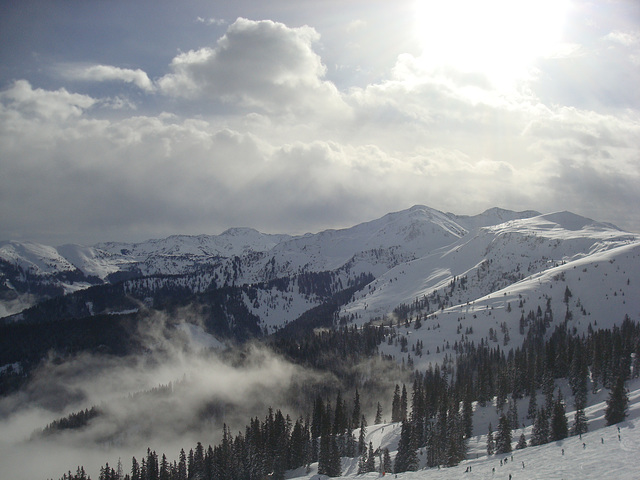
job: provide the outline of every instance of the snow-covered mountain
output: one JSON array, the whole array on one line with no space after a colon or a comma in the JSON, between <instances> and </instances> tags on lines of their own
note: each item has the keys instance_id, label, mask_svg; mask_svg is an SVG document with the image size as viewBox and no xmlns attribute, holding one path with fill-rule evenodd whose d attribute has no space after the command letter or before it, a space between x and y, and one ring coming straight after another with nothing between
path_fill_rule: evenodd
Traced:
<instances>
[{"instance_id":1,"label":"snow-covered mountain","mask_svg":"<svg viewBox=\"0 0 640 480\"><path fill-rule=\"evenodd\" d=\"M515 340L520 316L532 310L551 308L555 317L564 316L569 305L575 320L586 327L589 314L621 320L626 314L635 319L640 315L640 267L640 236L566 211L542 215L532 211L516 212L494 208L475 216L459 216L420 205L348 228L298 236L264 234L249 228L233 228L219 235L177 236L137 243L103 243L92 246L68 245L53 247L27 242L3 242L0 246L2 312L6 316L49 297L75 292L97 284L114 285L124 293L152 305L155 292L174 289L196 293L228 287L246 287L238 296L249 313L259 319L261 330L269 332L286 325L365 276L374 279L341 307L338 314L344 322L393 321L437 315L440 335L434 335L429 325L423 331L435 348L435 338L452 338L443 325L445 317L457 336L463 318L481 337L495 336L489 329L507 329ZM99 311L94 301L85 299L86 307L74 306L75 316L128 309L121 301L116 308L105 303ZM574 292L569 303L563 302L565 286ZM490 311L491 325L476 320Z\"/></svg>"}]
</instances>

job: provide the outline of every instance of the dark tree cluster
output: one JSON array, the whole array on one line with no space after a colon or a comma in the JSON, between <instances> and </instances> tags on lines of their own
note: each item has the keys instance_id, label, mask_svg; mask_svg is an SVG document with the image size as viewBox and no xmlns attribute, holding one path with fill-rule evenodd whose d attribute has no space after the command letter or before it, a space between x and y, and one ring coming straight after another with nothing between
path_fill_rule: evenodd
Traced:
<instances>
[{"instance_id":1,"label":"dark tree cluster","mask_svg":"<svg viewBox=\"0 0 640 480\"><path fill-rule=\"evenodd\" d=\"M42 433L46 436L63 430L72 429L78 429L88 425L89 421L99 416L101 413L100 409L95 406L75 413L72 413L65 417L52 422L43 429Z\"/></svg>"}]
</instances>

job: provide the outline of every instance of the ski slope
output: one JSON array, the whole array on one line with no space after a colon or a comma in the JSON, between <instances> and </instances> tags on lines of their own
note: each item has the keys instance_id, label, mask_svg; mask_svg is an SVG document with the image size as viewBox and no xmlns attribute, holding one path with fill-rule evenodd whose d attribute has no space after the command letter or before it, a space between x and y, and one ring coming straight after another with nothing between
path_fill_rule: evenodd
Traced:
<instances>
[{"instance_id":1,"label":"ski slope","mask_svg":"<svg viewBox=\"0 0 640 480\"><path fill-rule=\"evenodd\" d=\"M608 391L602 390L589 398L594 402L586 411L590 431L580 437L569 437L563 440L535 447L514 450L522 429L513 430L512 454L486 456L486 434L489 418L482 413L496 412L494 407L486 407L486 412L476 411L474 415L474 430L483 433L470 439L467 459L455 467L445 468L427 468L424 448L418 452L420 467L418 471L395 474L387 473L385 477L401 480L444 480L509 479L509 474L513 480L543 480L600 479L623 480L640 478L640 379L635 379L627 384L630 391L629 414L626 420L617 425L606 427L604 417ZM372 442L374 449L388 447L393 461L396 452L402 424L388 424L373 425L367 428L366 443ZM357 474L359 460L343 458L342 465L343 478L370 480L381 478L381 473ZM322 480L329 477L317 474L317 464L312 464L308 474L304 469L288 472L287 479ZM572 425L574 412L567 408L567 417ZM532 426L527 426L524 430L528 442ZM359 429L353 433L358 437ZM380 464L376 458L376 468Z\"/></svg>"}]
</instances>

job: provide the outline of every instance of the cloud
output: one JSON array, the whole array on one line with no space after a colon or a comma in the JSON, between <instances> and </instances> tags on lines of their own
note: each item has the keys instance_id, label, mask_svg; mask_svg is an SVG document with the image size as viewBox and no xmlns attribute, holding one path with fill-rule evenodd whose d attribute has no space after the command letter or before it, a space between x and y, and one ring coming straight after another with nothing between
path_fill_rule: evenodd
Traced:
<instances>
[{"instance_id":1,"label":"cloud","mask_svg":"<svg viewBox=\"0 0 640 480\"><path fill-rule=\"evenodd\" d=\"M281 23L270 21L255 21L239 18L228 29L224 36L219 39L215 47L206 47L180 54L171 61L172 72L160 78L157 83L163 93L173 96L209 100L216 99L273 112L322 107L322 102L339 103L339 97L335 88L331 83L321 80L327 70L311 46L319 40L319 34L309 26L290 28Z\"/></svg>"},{"instance_id":2,"label":"cloud","mask_svg":"<svg viewBox=\"0 0 640 480\"><path fill-rule=\"evenodd\" d=\"M614 31L608 34L607 34L605 38L610 41L621 44L628 47L633 46L640 45L640 31L630 32Z\"/></svg>"},{"instance_id":3,"label":"cloud","mask_svg":"<svg viewBox=\"0 0 640 480\"><path fill-rule=\"evenodd\" d=\"M80 79L85 80L102 82L105 81L120 81L133 84L144 91L151 92L155 89L153 84L145 72L140 69L128 69L107 65L94 65L89 67L73 69L73 76Z\"/></svg>"},{"instance_id":4,"label":"cloud","mask_svg":"<svg viewBox=\"0 0 640 480\"><path fill-rule=\"evenodd\" d=\"M18 80L11 86L0 93L0 102L2 102L2 108L0 112L3 116L3 127L11 128L12 112L20 112L23 116L34 117L50 121L63 121L73 117L77 117L96 103L95 99L85 95L70 93L64 88L54 91L49 91L38 88L34 89L27 80Z\"/></svg>"},{"instance_id":5,"label":"cloud","mask_svg":"<svg viewBox=\"0 0 640 480\"><path fill-rule=\"evenodd\" d=\"M384 76L363 86L339 90L326 77L327 70L319 53L327 49L316 30L307 26L295 28L271 20L257 21L238 18L216 43L179 54L150 88L145 72L98 65L85 70L98 79L109 78L156 90L136 106L127 97L111 90L106 98L36 88L22 79L0 93L0 214L3 219L1 238L29 238L56 244L71 241L89 243L107 240L140 240L177 233L216 233L232 226L251 226L267 232L300 233L347 226L419 203L462 214L471 214L496 205L511 209L571 210L632 229L640 229L638 214L622 213L628 203L610 211L585 211L585 205L596 205L598 195L581 202L578 189L572 197L562 194L550 181L560 162L588 166L611 176L607 184L636 176L639 90L621 87L640 74L628 66L637 47L630 39L634 28L605 26L587 42L583 31L566 36L567 52L537 61L537 72L504 90L483 72L438 65L406 52ZM627 199L636 199L631 183L619 181ZM611 191L600 190L602 204L610 205Z\"/></svg>"},{"instance_id":6,"label":"cloud","mask_svg":"<svg viewBox=\"0 0 640 480\"><path fill-rule=\"evenodd\" d=\"M218 26L226 24L226 22L224 19L220 19L212 17L206 19L202 17L198 16L195 20L199 23L202 23L208 25L216 25Z\"/></svg>"},{"instance_id":7,"label":"cloud","mask_svg":"<svg viewBox=\"0 0 640 480\"><path fill-rule=\"evenodd\" d=\"M366 20L358 19L352 21L347 24L345 29L347 33L351 33L358 30L364 28L367 24Z\"/></svg>"},{"instance_id":8,"label":"cloud","mask_svg":"<svg viewBox=\"0 0 640 480\"><path fill-rule=\"evenodd\" d=\"M640 224L620 206L611 217L602 210L587 210L579 195L565 196L549 180L559 159L586 162L621 179L636 176L634 139L639 135L635 114L609 115L579 109L544 105L532 95L518 92L506 97L479 78L452 70L422 71L410 58L402 58L402 75L342 95L350 116L321 118L301 112L284 116L266 112L227 116L223 122L165 114L96 119L93 106L105 101L61 91L43 91L23 82L1 93L0 155L0 211L4 238L32 238L44 235L51 244L160 237L173 233L215 233L232 226L251 226L262 231L296 233L347 226L419 203L466 215L497 205L515 209L570 210L630 228ZM629 182L619 183L631 200L637 197ZM598 196L612 193L598 189ZM612 204L603 196L601 204Z\"/></svg>"},{"instance_id":9,"label":"cloud","mask_svg":"<svg viewBox=\"0 0 640 480\"><path fill-rule=\"evenodd\" d=\"M138 334L147 348L144 354L121 357L85 353L71 358L47 360L41 364L31 380L20 392L0 399L0 426L4 434L0 440L0 460L5 468L4 474L16 479L56 477L83 464L92 477L97 477L98 468L107 461L115 467L119 456L127 467L132 455L141 460L148 447L175 460L181 448L190 449L199 441L214 445L220 440L223 422L234 432L243 430L251 417L265 418L269 406L297 417L297 408L304 404L301 387L338 385L331 375L308 371L257 345L247 345L238 352L194 352L180 329L173 328L170 324L181 322L183 315L197 320L196 311L182 311L172 320L157 312L142 322ZM54 420L95 405L103 412L83 429L65 432L42 438L32 436ZM26 462L35 455L43 461Z\"/></svg>"}]
</instances>

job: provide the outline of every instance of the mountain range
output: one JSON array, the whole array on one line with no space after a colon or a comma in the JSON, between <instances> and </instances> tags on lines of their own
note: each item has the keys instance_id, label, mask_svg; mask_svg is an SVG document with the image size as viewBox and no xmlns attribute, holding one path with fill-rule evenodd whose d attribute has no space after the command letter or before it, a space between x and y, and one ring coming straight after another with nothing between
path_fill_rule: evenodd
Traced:
<instances>
[{"instance_id":1,"label":"mountain range","mask_svg":"<svg viewBox=\"0 0 640 480\"><path fill-rule=\"evenodd\" d=\"M408 311L455 316L485 307L495 311L517 306L522 298L536 300L551 298L549 307L558 311L564 299L558 279L569 285L580 299L579 313L613 316L617 321L628 315L636 320L640 314L640 299L636 285L640 284L640 235L567 212L543 214L533 211L517 212L494 208L475 216L453 215L421 205L351 227L298 236L265 234L249 228L232 228L219 235L175 236L138 243L106 242L91 246L69 244L57 247L28 242L6 241L0 243L0 311L6 323L52 321L58 319L133 312L142 306L157 306L159 296L190 296L225 290L241 307L235 314L249 317L251 334L271 333L280 329L349 288L356 288L334 313L335 321L362 323L404 317ZM233 325L233 313L225 312L224 324Z\"/></svg>"}]
</instances>

